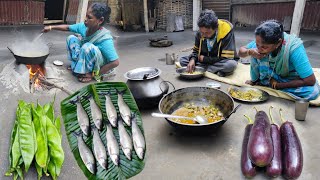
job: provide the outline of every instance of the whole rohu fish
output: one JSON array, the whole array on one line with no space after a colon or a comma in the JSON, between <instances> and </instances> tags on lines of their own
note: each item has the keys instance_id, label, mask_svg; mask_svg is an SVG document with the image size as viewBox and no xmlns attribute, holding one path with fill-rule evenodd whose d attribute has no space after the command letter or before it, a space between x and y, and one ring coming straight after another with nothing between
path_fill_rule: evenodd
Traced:
<instances>
[{"instance_id":1,"label":"whole rohu fish","mask_svg":"<svg viewBox=\"0 0 320 180\"><path fill-rule=\"evenodd\" d=\"M144 155L145 147L146 146L144 137L138 125L137 124L136 115L132 120L132 136L134 148L137 154L140 159L143 159Z\"/></svg>"},{"instance_id":2,"label":"whole rohu fish","mask_svg":"<svg viewBox=\"0 0 320 180\"><path fill-rule=\"evenodd\" d=\"M120 143L122 150L127 158L127 159L131 160L131 156L133 147L132 140L130 136L126 130L123 124L123 122L124 121L120 120L118 122L118 127Z\"/></svg>"},{"instance_id":3,"label":"whole rohu fish","mask_svg":"<svg viewBox=\"0 0 320 180\"><path fill-rule=\"evenodd\" d=\"M125 123L129 126L131 126L131 120L130 122L131 117L131 113L130 109L126 103L123 98L123 95L126 90L125 90L121 92L117 90L118 96L118 101L117 101L120 113L121 116Z\"/></svg>"},{"instance_id":4,"label":"whole rohu fish","mask_svg":"<svg viewBox=\"0 0 320 180\"><path fill-rule=\"evenodd\" d=\"M90 132L89 122L89 118L82 105L80 101L80 97L78 96L76 101L77 109L77 117L78 123L80 127L80 128L85 135L88 136Z\"/></svg>"},{"instance_id":5,"label":"whole rohu fish","mask_svg":"<svg viewBox=\"0 0 320 180\"><path fill-rule=\"evenodd\" d=\"M106 150L102 141L99 134L98 129L94 128L92 128L93 130L93 149L94 155L96 159L103 169L107 169L107 155Z\"/></svg>"},{"instance_id":6,"label":"whole rohu fish","mask_svg":"<svg viewBox=\"0 0 320 180\"><path fill-rule=\"evenodd\" d=\"M100 108L94 100L92 95L91 97L90 95L89 100L90 102L91 116L94 123L99 130L101 130L102 122L102 114Z\"/></svg>"},{"instance_id":7,"label":"whole rohu fish","mask_svg":"<svg viewBox=\"0 0 320 180\"><path fill-rule=\"evenodd\" d=\"M96 103L94 99L93 100L93 96L92 96L89 98L91 111L92 118L96 127L100 130L101 130L102 124L102 113L99 107Z\"/></svg>"},{"instance_id":8,"label":"whole rohu fish","mask_svg":"<svg viewBox=\"0 0 320 180\"><path fill-rule=\"evenodd\" d=\"M96 172L96 166L94 157L91 150L88 147L85 143L80 132L79 134L74 133L77 138L78 143L78 147L80 155L81 158L87 169L93 174L97 173Z\"/></svg>"},{"instance_id":9,"label":"whole rohu fish","mask_svg":"<svg viewBox=\"0 0 320 180\"><path fill-rule=\"evenodd\" d=\"M110 95L111 95L110 90L108 93L104 94L106 99L105 102L106 111L108 119L110 123L113 127L116 127L117 125L117 112L115 108L113 103L112 103Z\"/></svg>"},{"instance_id":10,"label":"whole rohu fish","mask_svg":"<svg viewBox=\"0 0 320 180\"><path fill-rule=\"evenodd\" d=\"M110 157L112 161L115 165L118 165L119 163L119 148L118 143L113 133L112 127L108 124L107 125L106 137L107 143L107 149Z\"/></svg>"}]
</instances>

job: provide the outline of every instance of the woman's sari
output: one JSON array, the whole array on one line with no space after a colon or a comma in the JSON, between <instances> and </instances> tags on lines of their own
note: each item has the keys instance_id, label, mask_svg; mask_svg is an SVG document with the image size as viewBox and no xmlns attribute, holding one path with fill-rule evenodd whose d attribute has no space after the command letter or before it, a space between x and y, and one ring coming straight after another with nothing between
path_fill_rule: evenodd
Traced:
<instances>
[{"instance_id":1,"label":"woman's sari","mask_svg":"<svg viewBox=\"0 0 320 180\"><path fill-rule=\"evenodd\" d=\"M272 78L279 82L288 82L297 79L301 79L298 74L294 69L290 71L289 66L290 55L299 47L302 45L301 39L293 35L289 35L286 33L284 33L284 40L281 49L274 58L270 53L267 57L259 60L252 57L251 60L251 68L250 73L252 81L256 82L260 82L263 86L270 86L270 79ZM300 99L301 98L311 100L318 98L320 86L317 81L314 86L305 86L294 88L286 88L280 90L287 93L296 99Z\"/></svg>"},{"instance_id":2,"label":"woman's sari","mask_svg":"<svg viewBox=\"0 0 320 180\"><path fill-rule=\"evenodd\" d=\"M68 59L71 60L71 67L73 72L79 74L85 74L91 72L92 72L93 77L97 80L101 79L100 71L100 67L104 65L104 59L98 47L94 45L108 39L112 39L112 37L110 33L111 32L104 28L101 28L96 32L92 35L88 37L82 37L81 41L77 36L71 35L67 38L67 41Z\"/></svg>"}]
</instances>

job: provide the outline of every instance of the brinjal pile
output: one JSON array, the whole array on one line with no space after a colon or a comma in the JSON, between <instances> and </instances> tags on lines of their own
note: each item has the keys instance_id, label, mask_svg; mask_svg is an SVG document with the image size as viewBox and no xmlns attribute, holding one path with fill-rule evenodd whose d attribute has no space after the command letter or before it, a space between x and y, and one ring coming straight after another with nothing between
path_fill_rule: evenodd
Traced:
<instances>
[{"instance_id":1,"label":"brinjal pile","mask_svg":"<svg viewBox=\"0 0 320 180\"><path fill-rule=\"evenodd\" d=\"M256 168L259 167L265 168L266 175L273 178L282 174L285 179L295 179L299 177L303 168L303 156L302 147L298 136L292 123L283 119L282 114L282 110L280 107L280 115L282 123L280 127L274 122L271 111L272 105L269 110L271 123L265 111L257 111L254 122L246 116L249 122L245 129L245 131L242 145L241 162L241 170L244 176L248 178L254 177L257 173Z\"/></svg>"},{"instance_id":2,"label":"brinjal pile","mask_svg":"<svg viewBox=\"0 0 320 180\"><path fill-rule=\"evenodd\" d=\"M253 123L251 119L250 118L246 116L249 122L245 129L245 132L242 145L241 163L241 168L242 172L245 177L250 178L254 177L256 174L256 167L251 161L248 155L248 150L247 152L249 138L251 130L252 130Z\"/></svg>"}]
</instances>

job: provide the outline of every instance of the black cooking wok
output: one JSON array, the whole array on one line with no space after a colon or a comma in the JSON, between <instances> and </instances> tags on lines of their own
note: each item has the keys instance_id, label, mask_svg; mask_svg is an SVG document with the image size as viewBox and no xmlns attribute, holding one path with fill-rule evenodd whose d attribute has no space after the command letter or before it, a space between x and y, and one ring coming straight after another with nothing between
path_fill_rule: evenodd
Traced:
<instances>
[{"instance_id":1,"label":"black cooking wok","mask_svg":"<svg viewBox=\"0 0 320 180\"><path fill-rule=\"evenodd\" d=\"M12 53L16 60L17 65L18 64L22 63L23 64L29 64L31 65L40 64L44 63L48 56L49 56L49 52L46 54L42 56L30 57L17 55L8 47L7 47L11 53Z\"/></svg>"},{"instance_id":2,"label":"black cooking wok","mask_svg":"<svg viewBox=\"0 0 320 180\"><path fill-rule=\"evenodd\" d=\"M235 108L234 102L232 98L226 93L220 90L206 87L188 87L173 91L165 96L160 100L159 107L159 112L166 114L172 114L176 110L183 106L186 103L193 103L196 105L202 106L213 105L219 109L223 113L224 119L217 122L206 124L185 124L173 121L167 118L165 118L169 123L171 125L177 129L175 130L191 133L199 134L206 133L210 133L214 132L217 128L221 127L228 119L232 113L236 111L240 105Z\"/></svg>"}]
</instances>

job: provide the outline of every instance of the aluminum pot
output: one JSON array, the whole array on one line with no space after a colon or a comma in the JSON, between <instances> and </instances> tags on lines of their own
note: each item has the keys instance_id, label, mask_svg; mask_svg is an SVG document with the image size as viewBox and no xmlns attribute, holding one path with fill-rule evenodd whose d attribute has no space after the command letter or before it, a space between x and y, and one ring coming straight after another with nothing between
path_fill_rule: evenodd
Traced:
<instances>
[{"instance_id":1,"label":"aluminum pot","mask_svg":"<svg viewBox=\"0 0 320 180\"><path fill-rule=\"evenodd\" d=\"M124 74L124 77L128 79L126 83L134 97L137 104L140 109L148 109L153 108L158 106L160 100L163 96L164 95L168 93L169 87L168 83L172 85L174 89L174 87L171 83L160 78L161 70L156 68L150 67L143 67L135 69L129 71Z\"/></svg>"},{"instance_id":2,"label":"aluminum pot","mask_svg":"<svg viewBox=\"0 0 320 180\"><path fill-rule=\"evenodd\" d=\"M224 119L216 122L205 124L186 124L173 121L167 118L165 118L169 124L176 128L176 130L193 134L202 134L213 133L216 129L220 127L227 121L231 114L236 112L236 111L240 106L239 104L236 108L232 98L226 93L220 90L206 87L188 87L173 91L164 96L160 101L159 106L159 112L166 114L172 114L173 112L181 107L186 103L193 103L196 105L202 106L213 105L219 109L223 113Z\"/></svg>"}]
</instances>

